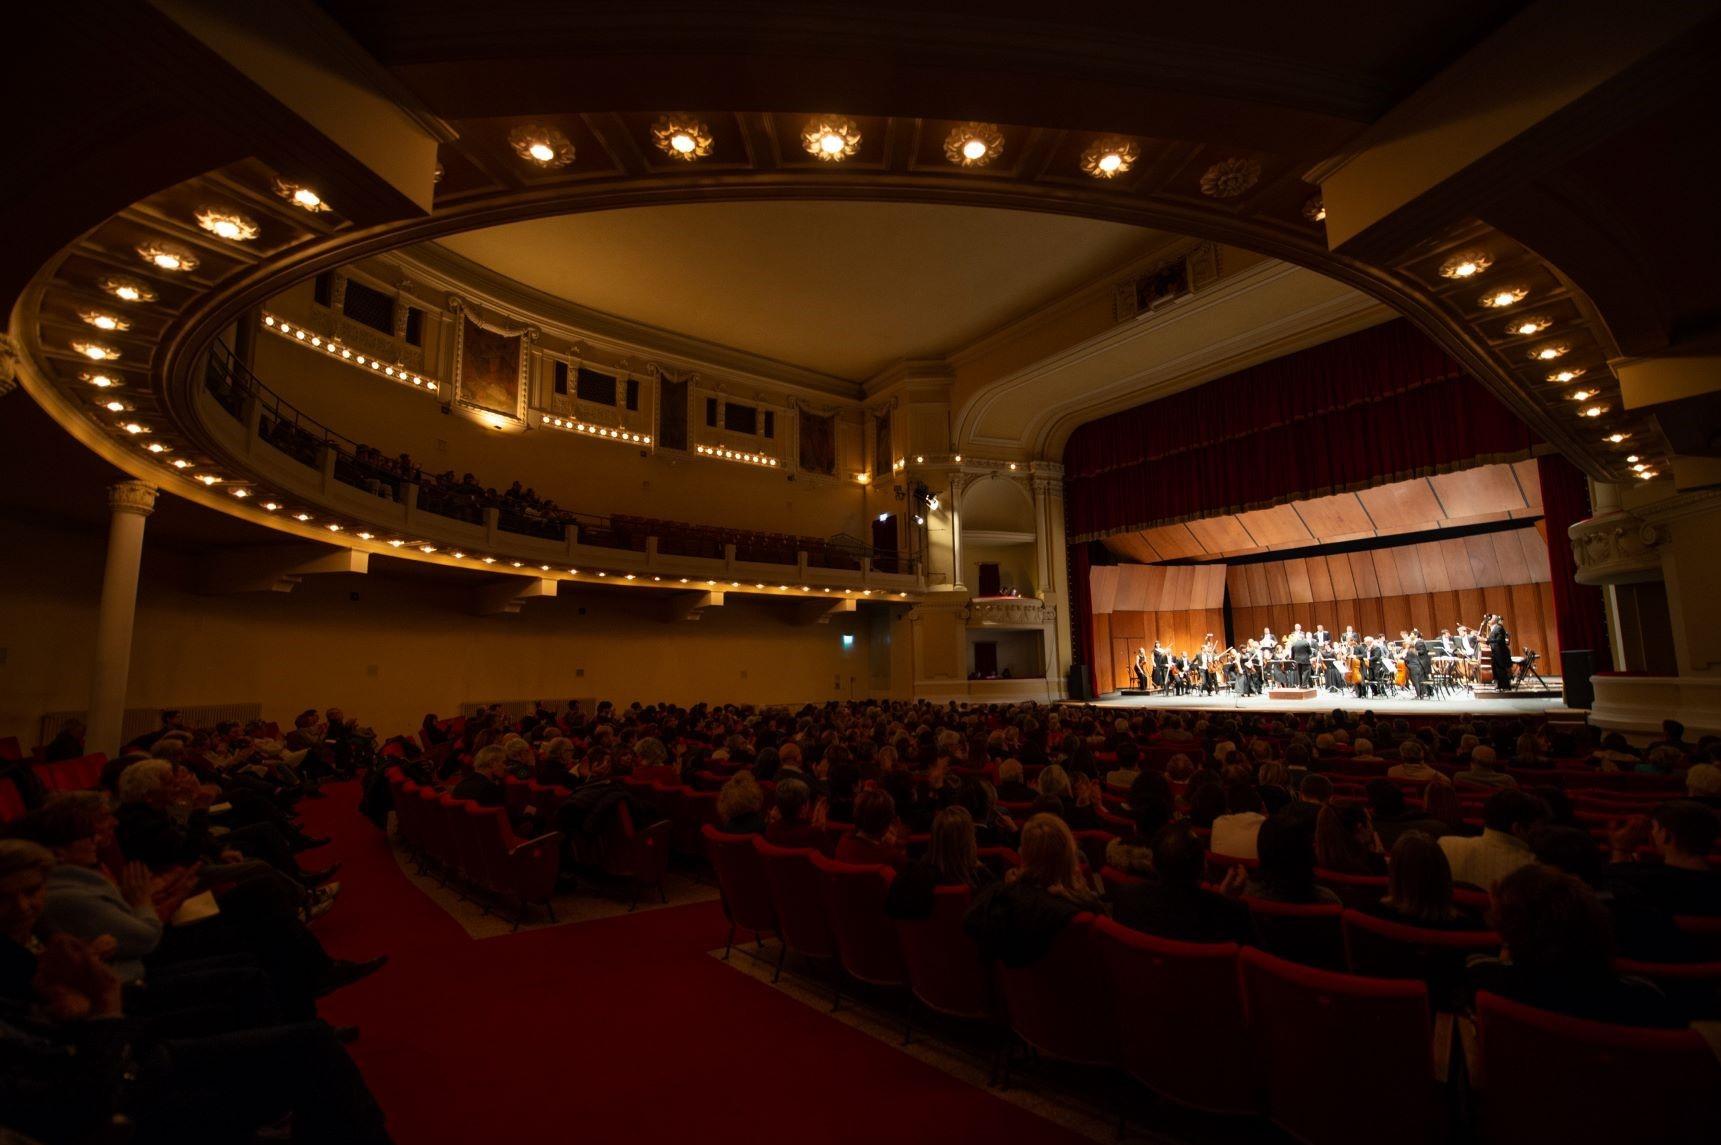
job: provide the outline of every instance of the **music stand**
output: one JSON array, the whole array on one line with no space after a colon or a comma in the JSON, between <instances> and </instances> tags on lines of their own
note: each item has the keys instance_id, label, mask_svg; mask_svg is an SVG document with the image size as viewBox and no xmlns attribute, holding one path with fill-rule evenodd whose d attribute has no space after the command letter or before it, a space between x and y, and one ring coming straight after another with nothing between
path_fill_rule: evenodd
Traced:
<instances>
[{"instance_id":1,"label":"music stand","mask_svg":"<svg viewBox=\"0 0 1721 1145\"><path fill-rule=\"evenodd\" d=\"M1536 668L1540 656L1535 650L1526 648L1521 661L1515 666L1514 687L1522 685L1526 676L1533 677L1542 691L1552 690Z\"/></svg>"}]
</instances>

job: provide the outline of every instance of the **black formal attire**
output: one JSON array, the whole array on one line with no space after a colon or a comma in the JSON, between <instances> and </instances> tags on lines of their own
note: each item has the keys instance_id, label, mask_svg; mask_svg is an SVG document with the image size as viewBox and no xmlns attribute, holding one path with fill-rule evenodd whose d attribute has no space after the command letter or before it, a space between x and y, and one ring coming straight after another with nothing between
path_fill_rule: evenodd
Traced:
<instances>
[{"instance_id":1,"label":"black formal attire","mask_svg":"<svg viewBox=\"0 0 1721 1145\"><path fill-rule=\"evenodd\" d=\"M1138 687L1144 691L1148 689L1148 675L1145 658L1138 656L1132 663L1132 672L1138 683Z\"/></svg>"},{"instance_id":2,"label":"black formal attire","mask_svg":"<svg viewBox=\"0 0 1721 1145\"><path fill-rule=\"evenodd\" d=\"M1303 688L1310 686L1312 679L1312 660L1313 648L1305 635L1304 637L1293 637L1289 646L1289 654L1292 661L1298 687Z\"/></svg>"},{"instance_id":3,"label":"black formal attire","mask_svg":"<svg viewBox=\"0 0 1721 1145\"><path fill-rule=\"evenodd\" d=\"M1324 684L1331 691L1342 691L1345 686L1344 674L1341 670L1339 657L1340 653L1338 649L1328 647L1324 653Z\"/></svg>"},{"instance_id":4,"label":"black formal attire","mask_svg":"<svg viewBox=\"0 0 1721 1145\"><path fill-rule=\"evenodd\" d=\"M1502 622L1496 621L1491 627L1488 634L1488 641L1495 685L1498 690L1511 690L1513 686L1511 646L1509 633Z\"/></svg>"},{"instance_id":5,"label":"black formal attire","mask_svg":"<svg viewBox=\"0 0 1721 1145\"><path fill-rule=\"evenodd\" d=\"M1203 650L1198 656L1197 661L1202 673L1202 690L1205 695L1214 695L1217 690L1216 672L1218 657L1214 652Z\"/></svg>"},{"instance_id":6,"label":"black formal attire","mask_svg":"<svg viewBox=\"0 0 1721 1145\"><path fill-rule=\"evenodd\" d=\"M1167 682L1170 658L1168 653L1159 649L1155 649L1152 654L1152 680L1156 689L1163 690Z\"/></svg>"},{"instance_id":7,"label":"black formal attire","mask_svg":"<svg viewBox=\"0 0 1721 1145\"><path fill-rule=\"evenodd\" d=\"M1427 698L1429 691L1427 682L1428 670L1428 656L1424 642L1419 639L1405 649L1408 678L1417 698Z\"/></svg>"},{"instance_id":8,"label":"black formal attire","mask_svg":"<svg viewBox=\"0 0 1721 1145\"><path fill-rule=\"evenodd\" d=\"M1384 678L1386 674L1386 651L1383 645L1376 643L1368 648L1367 659L1367 679L1370 691L1377 697L1385 695ZM1359 687L1359 697L1362 691Z\"/></svg>"},{"instance_id":9,"label":"black formal attire","mask_svg":"<svg viewBox=\"0 0 1721 1145\"><path fill-rule=\"evenodd\" d=\"M1184 942L1228 942L1247 943L1250 938L1250 915L1244 904L1220 894L1200 888L1173 888L1155 880L1147 882L1121 885L1113 888L1114 918L1120 924L1145 933Z\"/></svg>"}]
</instances>

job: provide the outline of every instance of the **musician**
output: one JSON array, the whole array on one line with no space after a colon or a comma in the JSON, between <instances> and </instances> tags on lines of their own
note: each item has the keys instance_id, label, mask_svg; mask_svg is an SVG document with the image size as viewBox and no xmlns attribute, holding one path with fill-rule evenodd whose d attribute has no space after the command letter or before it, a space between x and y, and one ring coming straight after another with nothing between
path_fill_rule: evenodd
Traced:
<instances>
[{"instance_id":1,"label":"musician","mask_svg":"<svg viewBox=\"0 0 1721 1145\"><path fill-rule=\"evenodd\" d=\"M1146 691L1148 687L1148 660L1145 648L1139 646L1132 665L1133 674L1136 678L1139 690Z\"/></svg>"},{"instance_id":2,"label":"musician","mask_svg":"<svg viewBox=\"0 0 1721 1145\"><path fill-rule=\"evenodd\" d=\"M1323 682L1326 688L1334 692L1343 692L1345 685L1345 678L1340 666L1342 657L1344 662L1348 663L1349 651L1342 646L1334 643L1329 639L1322 644Z\"/></svg>"},{"instance_id":3,"label":"musician","mask_svg":"<svg viewBox=\"0 0 1721 1145\"><path fill-rule=\"evenodd\" d=\"M1209 633L1205 638L1197 657L1197 664L1201 673L1201 687L1204 695L1215 695L1217 690L1218 652L1213 634Z\"/></svg>"},{"instance_id":4,"label":"musician","mask_svg":"<svg viewBox=\"0 0 1721 1145\"><path fill-rule=\"evenodd\" d=\"M1325 629L1324 625L1317 623L1311 635L1311 640L1317 650L1324 650L1331 641L1331 634Z\"/></svg>"},{"instance_id":5,"label":"musician","mask_svg":"<svg viewBox=\"0 0 1721 1145\"><path fill-rule=\"evenodd\" d=\"M1354 648L1361 642L1361 638L1352 625L1347 624L1338 642L1348 647Z\"/></svg>"},{"instance_id":6,"label":"musician","mask_svg":"<svg viewBox=\"0 0 1721 1145\"><path fill-rule=\"evenodd\" d=\"M1281 657L1280 647L1270 628L1264 628L1258 643L1258 651L1262 674L1262 682L1269 678L1277 685L1282 686L1287 685L1287 679L1281 667L1275 661Z\"/></svg>"},{"instance_id":7,"label":"musician","mask_svg":"<svg viewBox=\"0 0 1721 1145\"><path fill-rule=\"evenodd\" d=\"M1477 654L1476 641L1467 625L1459 624L1453 646L1453 654L1465 659L1475 659Z\"/></svg>"},{"instance_id":8,"label":"musician","mask_svg":"<svg viewBox=\"0 0 1721 1145\"><path fill-rule=\"evenodd\" d=\"M1510 691L1513 687L1512 673L1513 667L1510 636L1501 616L1494 613L1483 625L1489 649L1496 688L1500 691Z\"/></svg>"},{"instance_id":9,"label":"musician","mask_svg":"<svg viewBox=\"0 0 1721 1145\"><path fill-rule=\"evenodd\" d=\"M1175 694L1180 696L1188 693L1190 661L1185 653L1179 651L1170 658L1169 667L1170 676Z\"/></svg>"},{"instance_id":10,"label":"musician","mask_svg":"<svg viewBox=\"0 0 1721 1145\"><path fill-rule=\"evenodd\" d=\"M1300 624L1295 624L1288 640L1288 651L1296 681L1296 687L1303 688L1309 687L1312 680L1312 662L1313 648L1306 633L1304 633Z\"/></svg>"},{"instance_id":11,"label":"musician","mask_svg":"<svg viewBox=\"0 0 1721 1145\"><path fill-rule=\"evenodd\" d=\"M1390 678L1388 669L1389 659L1384 633L1378 636L1371 635L1365 638L1366 656L1365 679L1370 693L1378 698L1386 695L1385 681ZM1359 684L1358 693L1359 698L1363 698L1363 688Z\"/></svg>"},{"instance_id":12,"label":"musician","mask_svg":"<svg viewBox=\"0 0 1721 1145\"><path fill-rule=\"evenodd\" d=\"M1260 692L1260 668L1259 645L1256 640L1249 640L1246 645L1236 650L1236 674L1235 687L1238 697L1246 697Z\"/></svg>"},{"instance_id":13,"label":"musician","mask_svg":"<svg viewBox=\"0 0 1721 1145\"><path fill-rule=\"evenodd\" d=\"M1417 699L1428 698L1429 692L1427 680L1426 648L1415 629L1401 633L1403 655L1407 670L1407 677Z\"/></svg>"},{"instance_id":14,"label":"musician","mask_svg":"<svg viewBox=\"0 0 1721 1145\"><path fill-rule=\"evenodd\" d=\"M1161 691L1165 690L1167 684L1170 655L1161 642L1157 640L1153 643L1152 660L1152 681L1156 690Z\"/></svg>"}]
</instances>

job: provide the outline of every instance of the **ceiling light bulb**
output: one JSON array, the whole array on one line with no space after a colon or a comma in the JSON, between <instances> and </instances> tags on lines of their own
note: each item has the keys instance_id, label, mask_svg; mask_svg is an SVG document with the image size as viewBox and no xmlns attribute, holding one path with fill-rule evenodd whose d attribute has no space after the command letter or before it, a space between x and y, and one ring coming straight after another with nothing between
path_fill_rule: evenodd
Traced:
<instances>
[{"instance_id":1,"label":"ceiling light bulb","mask_svg":"<svg viewBox=\"0 0 1721 1145\"><path fill-rule=\"evenodd\" d=\"M1483 272L1492 264L1492 258L1486 253L1478 249L1451 256L1440 267L1438 273L1443 277L1455 279L1467 279Z\"/></svg>"},{"instance_id":2,"label":"ceiling light bulb","mask_svg":"<svg viewBox=\"0 0 1721 1145\"><path fill-rule=\"evenodd\" d=\"M147 447L148 451L154 454L160 454L168 451L168 447L159 442L152 442Z\"/></svg>"},{"instance_id":3,"label":"ceiling light bulb","mask_svg":"<svg viewBox=\"0 0 1721 1145\"><path fill-rule=\"evenodd\" d=\"M1569 351L1569 347L1563 344L1555 344L1542 347L1532 352L1532 357L1537 360L1544 361L1552 361L1562 356Z\"/></svg>"},{"instance_id":4,"label":"ceiling light bulb","mask_svg":"<svg viewBox=\"0 0 1721 1145\"><path fill-rule=\"evenodd\" d=\"M374 535L367 531L362 531L357 534L360 539L367 540L373 539Z\"/></svg>"},{"instance_id":5,"label":"ceiling light bulb","mask_svg":"<svg viewBox=\"0 0 1721 1145\"><path fill-rule=\"evenodd\" d=\"M309 514L302 512L294 515L295 519L301 522L307 522L311 519Z\"/></svg>"},{"instance_id":6,"label":"ceiling light bulb","mask_svg":"<svg viewBox=\"0 0 1721 1145\"><path fill-rule=\"evenodd\" d=\"M180 470L190 467L191 463L183 459L175 459L172 463L173 467Z\"/></svg>"},{"instance_id":7,"label":"ceiling light bulb","mask_svg":"<svg viewBox=\"0 0 1721 1145\"><path fill-rule=\"evenodd\" d=\"M1582 368L1566 368L1546 375L1548 381L1562 384L1574 380L1585 372Z\"/></svg>"},{"instance_id":8,"label":"ceiling light bulb","mask_svg":"<svg viewBox=\"0 0 1721 1145\"><path fill-rule=\"evenodd\" d=\"M232 496L239 499L244 499L250 496L249 490L243 487L235 486L229 490Z\"/></svg>"},{"instance_id":9,"label":"ceiling light bulb","mask_svg":"<svg viewBox=\"0 0 1721 1145\"><path fill-rule=\"evenodd\" d=\"M148 428L137 422L129 422L122 427L127 433L135 435L144 434L149 432Z\"/></svg>"},{"instance_id":10,"label":"ceiling light bulb","mask_svg":"<svg viewBox=\"0 0 1721 1145\"><path fill-rule=\"evenodd\" d=\"M1512 286L1499 289L1483 296L1478 300L1481 306L1496 309L1510 307L1522 300L1528 293L1527 289L1519 286Z\"/></svg>"},{"instance_id":11,"label":"ceiling light bulb","mask_svg":"<svg viewBox=\"0 0 1721 1145\"><path fill-rule=\"evenodd\" d=\"M198 261L196 257L183 247L164 242L152 241L139 246L136 251L146 263L158 269L171 272L188 272L196 268Z\"/></svg>"},{"instance_id":12,"label":"ceiling light bulb","mask_svg":"<svg viewBox=\"0 0 1721 1145\"><path fill-rule=\"evenodd\" d=\"M436 552L436 546L427 544L420 546L420 551L428 554Z\"/></svg>"},{"instance_id":13,"label":"ceiling light bulb","mask_svg":"<svg viewBox=\"0 0 1721 1145\"><path fill-rule=\"evenodd\" d=\"M83 341L73 341L72 346L73 350L83 356L93 361L105 361L120 358L120 352L111 347L98 343Z\"/></svg>"},{"instance_id":14,"label":"ceiling light bulb","mask_svg":"<svg viewBox=\"0 0 1721 1145\"><path fill-rule=\"evenodd\" d=\"M220 478L216 476L207 474L203 475L199 475L196 479L207 486L213 486L219 483Z\"/></svg>"},{"instance_id":15,"label":"ceiling light bulb","mask_svg":"<svg viewBox=\"0 0 1721 1145\"><path fill-rule=\"evenodd\" d=\"M400 539L391 539L388 543L391 547L400 548L405 544L405 541Z\"/></svg>"},{"instance_id":16,"label":"ceiling light bulb","mask_svg":"<svg viewBox=\"0 0 1721 1145\"><path fill-rule=\"evenodd\" d=\"M263 503L261 507L265 510L272 512L277 511L281 507L279 503L274 501L268 501Z\"/></svg>"},{"instance_id":17,"label":"ceiling light bulb","mask_svg":"<svg viewBox=\"0 0 1721 1145\"><path fill-rule=\"evenodd\" d=\"M124 412L126 406L123 402L115 400L105 403L105 408L112 412Z\"/></svg>"},{"instance_id":18,"label":"ceiling light bulb","mask_svg":"<svg viewBox=\"0 0 1721 1145\"><path fill-rule=\"evenodd\" d=\"M224 240L239 242L249 241L259 236L260 230L256 223L243 214L212 208L205 208L196 212L195 218L202 229Z\"/></svg>"},{"instance_id":19,"label":"ceiling light bulb","mask_svg":"<svg viewBox=\"0 0 1721 1145\"><path fill-rule=\"evenodd\" d=\"M119 384L116 378L110 375L101 373L83 375L84 379L94 386L103 389L115 387Z\"/></svg>"},{"instance_id":20,"label":"ceiling light bulb","mask_svg":"<svg viewBox=\"0 0 1721 1145\"><path fill-rule=\"evenodd\" d=\"M670 140L670 145L673 150L682 154L692 153L697 147L697 143L693 137L684 131L674 133Z\"/></svg>"},{"instance_id":21,"label":"ceiling light bulb","mask_svg":"<svg viewBox=\"0 0 1721 1145\"><path fill-rule=\"evenodd\" d=\"M1590 389L1580 389L1572 392L1569 396L1570 400L1579 401L1584 401L1596 395L1597 391Z\"/></svg>"},{"instance_id":22,"label":"ceiling light bulb","mask_svg":"<svg viewBox=\"0 0 1721 1145\"><path fill-rule=\"evenodd\" d=\"M803 130L802 141L805 150L822 161L840 161L855 154L861 141L861 134L856 124L850 119L840 116L825 116L810 120Z\"/></svg>"},{"instance_id":23,"label":"ceiling light bulb","mask_svg":"<svg viewBox=\"0 0 1721 1145\"><path fill-rule=\"evenodd\" d=\"M510 131L508 140L515 152L523 158L547 168L558 168L567 166L575 158L575 148L564 133L554 128L533 124L519 126Z\"/></svg>"},{"instance_id":24,"label":"ceiling light bulb","mask_svg":"<svg viewBox=\"0 0 1721 1145\"><path fill-rule=\"evenodd\" d=\"M983 141L976 139L970 139L963 143L961 150L963 157L972 162L986 156L988 148Z\"/></svg>"},{"instance_id":25,"label":"ceiling light bulb","mask_svg":"<svg viewBox=\"0 0 1721 1145\"><path fill-rule=\"evenodd\" d=\"M953 127L945 139L943 149L947 160L961 167L984 166L1001 153L1004 143L1003 134L995 124L978 122L964 122Z\"/></svg>"},{"instance_id":26,"label":"ceiling light bulb","mask_svg":"<svg viewBox=\"0 0 1721 1145\"><path fill-rule=\"evenodd\" d=\"M1645 480L1649 480L1654 478L1658 475L1656 471L1652 469L1646 469L1638 473L1639 478Z\"/></svg>"},{"instance_id":27,"label":"ceiling light bulb","mask_svg":"<svg viewBox=\"0 0 1721 1145\"><path fill-rule=\"evenodd\" d=\"M1529 336L1538 333L1552 325L1552 320L1545 317L1537 316L1516 321L1509 328L1511 332L1521 336Z\"/></svg>"},{"instance_id":28,"label":"ceiling light bulb","mask_svg":"<svg viewBox=\"0 0 1721 1145\"><path fill-rule=\"evenodd\" d=\"M1606 412L1608 407L1604 405L1598 404L1587 407L1581 411L1581 415L1587 418L1596 418L1601 416Z\"/></svg>"},{"instance_id":29,"label":"ceiling light bulb","mask_svg":"<svg viewBox=\"0 0 1721 1145\"><path fill-rule=\"evenodd\" d=\"M315 211L322 207L322 200L316 193L308 188L300 187L293 191L291 198L294 203L306 209Z\"/></svg>"},{"instance_id":30,"label":"ceiling light bulb","mask_svg":"<svg viewBox=\"0 0 1721 1145\"><path fill-rule=\"evenodd\" d=\"M131 303L153 301L157 296L153 290L139 280L126 276L103 276L98 282L101 289L125 302Z\"/></svg>"},{"instance_id":31,"label":"ceiling light bulb","mask_svg":"<svg viewBox=\"0 0 1721 1145\"><path fill-rule=\"evenodd\" d=\"M1105 137L1090 144L1081 156L1080 165L1084 172L1096 178L1109 179L1128 171L1139 155L1139 150L1134 142L1120 137Z\"/></svg>"},{"instance_id":32,"label":"ceiling light bulb","mask_svg":"<svg viewBox=\"0 0 1721 1145\"><path fill-rule=\"evenodd\" d=\"M1122 166L1122 157L1113 151L1102 155L1098 164L1100 170L1109 174L1117 171Z\"/></svg>"},{"instance_id":33,"label":"ceiling light bulb","mask_svg":"<svg viewBox=\"0 0 1721 1145\"><path fill-rule=\"evenodd\" d=\"M1648 465L1645 463L1639 462L1632 465L1632 469L1637 472L1641 472L1647 469Z\"/></svg>"},{"instance_id":34,"label":"ceiling light bulb","mask_svg":"<svg viewBox=\"0 0 1721 1145\"><path fill-rule=\"evenodd\" d=\"M1619 444L1628 439L1630 435L1625 433L1616 432L1607 436L1604 440L1614 444Z\"/></svg>"}]
</instances>

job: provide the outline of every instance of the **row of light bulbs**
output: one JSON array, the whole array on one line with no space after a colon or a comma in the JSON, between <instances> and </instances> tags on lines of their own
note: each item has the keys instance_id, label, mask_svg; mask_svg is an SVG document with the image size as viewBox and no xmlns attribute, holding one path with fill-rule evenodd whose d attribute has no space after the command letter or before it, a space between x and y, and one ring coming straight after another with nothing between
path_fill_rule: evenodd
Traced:
<instances>
[{"instance_id":1,"label":"row of light bulbs","mask_svg":"<svg viewBox=\"0 0 1721 1145\"><path fill-rule=\"evenodd\" d=\"M1493 257L1485 250L1473 249L1450 255L1438 268L1439 276L1456 281L1467 281L1487 271L1493 264ZM1521 284L1508 284L1490 289L1476 300L1485 309L1502 310L1516 306L1529 296L1529 288ZM1586 387L1573 390L1565 396L1578 404L1577 416L1593 420L1605 416L1611 408L1607 403L1594 401L1601 393L1600 388ZM1506 327L1507 334L1533 338L1553 325L1553 319L1543 314L1512 320ZM1531 347L1527 353L1532 362L1554 363L1573 350L1570 342L1558 341ZM1582 367L1565 367L1546 373L1546 381L1560 385L1568 384L1586 373ZM1650 463L1637 455L1632 455L1628 460L1639 479L1649 480L1660 474ZM1606 443L1618 446L1630 439L1631 433L1617 431L1603 437Z\"/></svg>"},{"instance_id":2,"label":"row of light bulbs","mask_svg":"<svg viewBox=\"0 0 1721 1145\"><path fill-rule=\"evenodd\" d=\"M813 116L803 123L799 138L805 152L823 162L837 163L857 155L864 137L858 124L850 117L834 114ZM716 140L708 124L695 116L679 113L660 117L651 127L652 143L668 158L690 163L711 155ZM943 153L948 161L961 168L984 167L1002 154L1006 141L999 125L969 120L953 126L944 138ZM516 126L509 132L508 143L519 157L544 169L561 169L575 162L576 147L564 132L553 126L533 123ZM1108 180L1129 171L1140 157L1139 144L1126 137L1111 135L1094 140L1082 153L1079 166L1087 175ZM1322 208L1316 221L1325 216Z\"/></svg>"},{"instance_id":3,"label":"row of light bulbs","mask_svg":"<svg viewBox=\"0 0 1721 1145\"><path fill-rule=\"evenodd\" d=\"M723 460L769 468L777 468L780 463L778 458L762 453L742 451L700 444L695 447L696 454L716 460Z\"/></svg>"},{"instance_id":4,"label":"row of light bulbs","mask_svg":"<svg viewBox=\"0 0 1721 1145\"><path fill-rule=\"evenodd\" d=\"M539 421L543 425L568 431L629 444L652 445L653 439L651 435L621 429L617 429L571 419L553 416L542 416Z\"/></svg>"},{"instance_id":5,"label":"row of light bulbs","mask_svg":"<svg viewBox=\"0 0 1721 1145\"><path fill-rule=\"evenodd\" d=\"M265 327L306 347L321 350L332 356L359 367L368 367L372 371L430 393L439 391L439 384L396 364L385 364L377 358L353 351L333 338L326 339L301 326L297 327L266 312L261 319Z\"/></svg>"}]
</instances>

